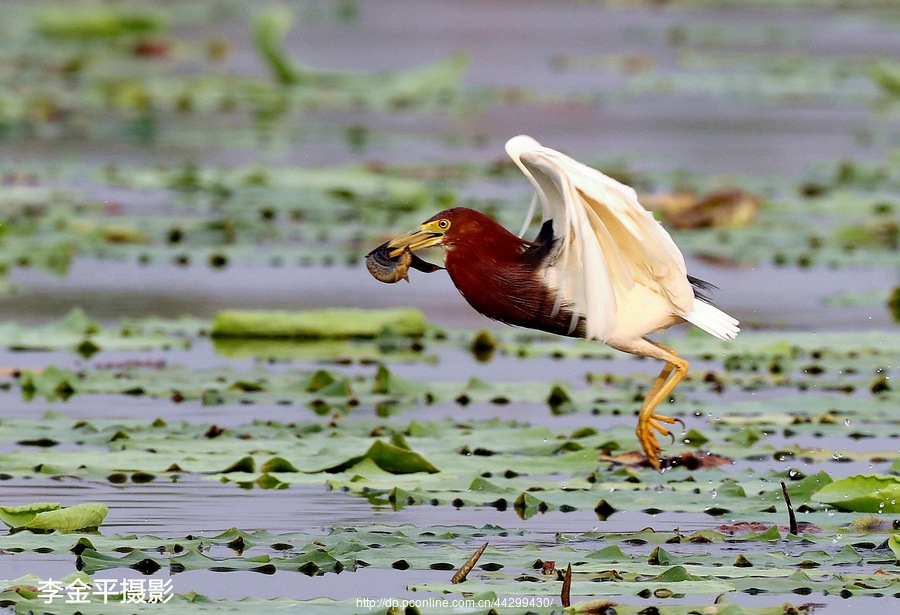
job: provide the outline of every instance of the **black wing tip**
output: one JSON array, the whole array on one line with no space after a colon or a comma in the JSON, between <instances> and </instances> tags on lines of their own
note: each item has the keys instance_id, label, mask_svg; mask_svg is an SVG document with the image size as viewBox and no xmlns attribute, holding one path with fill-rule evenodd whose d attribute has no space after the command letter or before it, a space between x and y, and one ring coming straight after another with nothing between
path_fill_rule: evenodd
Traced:
<instances>
[{"instance_id":1,"label":"black wing tip","mask_svg":"<svg viewBox=\"0 0 900 615\"><path fill-rule=\"evenodd\" d=\"M545 220L538 234L533 242L523 241L524 251L524 259L527 264L533 268L541 266L545 260L553 251L555 240L552 220Z\"/></svg>"},{"instance_id":2,"label":"black wing tip","mask_svg":"<svg viewBox=\"0 0 900 615\"><path fill-rule=\"evenodd\" d=\"M712 303L708 294L708 292L719 290L719 289L716 285L690 275L686 276L693 289L694 296L699 299L707 303Z\"/></svg>"},{"instance_id":3,"label":"black wing tip","mask_svg":"<svg viewBox=\"0 0 900 615\"><path fill-rule=\"evenodd\" d=\"M544 221L535 240L535 243L543 245L552 243L554 237L553 220L549 219Z\"/></svg>"}]
</instances>

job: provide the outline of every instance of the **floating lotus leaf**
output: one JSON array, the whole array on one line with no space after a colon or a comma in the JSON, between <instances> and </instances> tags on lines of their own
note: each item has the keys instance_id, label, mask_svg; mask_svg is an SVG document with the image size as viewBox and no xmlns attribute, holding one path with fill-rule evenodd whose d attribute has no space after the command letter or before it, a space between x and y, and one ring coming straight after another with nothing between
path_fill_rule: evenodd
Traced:
<instances>
[{"instance_id":1,"label":"floating lotus leaf","mask_svg":"<svg viewBox=\"0 0 900 615\"><path fill-rule=\"evenodd\" d=\"M68 532L82 531L100 527L108 512L108 507L104 504L79 504L74 506L63 508L58 503L38 503L29 505L12 507L6 506L0 507L0 520L13 529L21 529Z\"/></svg>"},{"instance_id":2,"label":"floating lotus leaf","mask_svg":"<svg viewBox=\"0 0 900 615\"><path fill-rule=\"evenodd\" d=\"M57 321L42 325L26 325L10 321L0 323L0 346L16 351L35 350L71 350L88 357L101 350L139 350L185 348L190 345L190 340L158 333L136 335L103 327L97 322L91 319L80 308L74 308L64 317Z\"/></svg>"},{"instance_id":3,"label":"floating lotus leaf","mask_svg":"<svg viewBox=\"0 0 900 615\"><path fill-rule=\"evenodd\" d=\"M296 3L272 9L228 1L212 13L195 2L167 3L164 21L150 7L7 2L0 30L0 140L7 149L0 185L0 284L11 320L1 324L0 481L11 500L42 491L109 495L110 507L168 496L158 535L137 533L19 531L0 536L3 562L41 574L0 582L0 603L19 613L279 613L287 611L333 614L404 612L403 599L435 598L487 600L471 612L559 613L560 572L572 564L574 612L605 612L605 594L617 613L774 615L889 601L900 592L897 537L890 514L858 514L842 508L890 510L892 474L900 473L897 439L899 333L889 328L898 244L897 60L885 52L894 43L884 0L857 0L853 14L832 10L813 20L793 2L762 1L780 10L756 23L713 6L701 23L666 13L665 37L674 60L659 67L653 53L553 56L553 92L518 87L516 74L481 72L465 84L466 53L403 70L349 73L314 67L294 43L331 45L367 39L373 25L402 22L359 2ZM302 301L307 289L291 270L317 264L298 278L360 265L365 252L444 207L473 203L517 231L531 190L512 163L495 159L493 120L568 111L592 113L598 101L613 116L625 109L641 122L663 103L716 119L718 105L763 119L760 144L781 119L828 110L833 136L862 125L828 161L802 172L789 164L773 177L664 170L670 151L636 163L625 157L589 161L647 194L746 194L723 226L722 203L710 198L681 229L669 228L694 272L698 257L729 265L708 276L725 291L715 296L731 312L743 301L744 332L730 344L681 328L654 339L677 348L693 367L666 411L684 421L665 454L698 463L657 473L636 464L635 413L660 367L594 343L501 328L476 337L474 330L344 333L326 318L308 339L209 337L210 318L110 322L118 309L168 309L166 278L265 275L278 269ZM46 603L37 591L50 567L72 567L73 559L92 572L57 580L87 584L157 571L154 581L171 577L175 591L167 605ZM239 500L253 528L267 525L276 498L327 495L324 513L294 520L301 531L232 529L215 536L192 511L212 491L214 505ZM220 600L190 591L219 571L217 592L289 583L301 598ZM93 278L110 260L147 283L128 301ZM847 41L827 47L805 45L820 28L870 36L865 57L847 55ZM638 25L610 30L609 48L645 37L641 5L622 18ZM104 311L38 322L88 292ZM486 541L490 545L463 585L450 584L451 573ZM748 265L764 269L768 294L740 287ZM16 524L71 509L6 508ZM384 524L348 523L342 502L377 516ZM801 528L790 535L781 479L785 481ZM204 314L211 303L178 296L180 308ZM339 585L350 600L305 599ZM388 57L338 59L368 70ZM434 601L419 611L444 615L461 609ZM63 277L75 262L82 278L45 281L43 270ZM167 524L187 519L199 525L188 536ZM398 594L397 602L358 602L369 588L376 599ZM702 459L726 459L728 464L707 468ZM502 606L509 597L542 600ZM677 10L697 2L670 0Z\"/></svg>"},{"instance_id":4,"label":"floating lotus leaf","mask_svg":"<svg viewBox=\"0 0 900 615\"><path fill-rule=\"evenodd\" d=\"M157 33L165 29L166 24L162 17L154 13L132 9L102 7L83 7L75 9L66 10L55 8L46 8L36 15L36 25L38 32L45 37L61 39L92 39L104 37L113 38L128 35L144 35Z\"/></svg>"},{"instance_id":5,"label":"floating lotus leaf","mask_svg":"<svg viewBox=\"0 0 900 615\"><path fill-rule=\"evenodd\" d=\"M352 470L357 464L366 460L371 461L379 468L391 474L407 474L423 472L430 473L440 472L437 468L419 454L404 446L397 446L377 439L362 456L351 458L335 466L322 470L331 473Z\"/></svg>"},{"instance_id":6,"label":"floating lotus leaf","mask_svg":"<svg viewBox=\"0 0 900 615\"><path fill-rule=\"evenodd\" d=\"M842 510L861 512L893 514L900 512L900 477L889 475L857 475L834 481L811 495L813 500L831 505Z\"/></svg>"},{"instance_id":7,"label":"floating lotus leaf","mask_svg":"<svg viewBox=\"0 0 900 615\"><path fill-rule=\"evenodd\" d=\"M230 311L217 314L212 323L211 332L212 337L268 338L327 338L374 337L387 330L403 335L422 335L425 330L424 316L419 310L398 308L381 310L336 309L301 312Z\"/></svg>"}]
</instances>

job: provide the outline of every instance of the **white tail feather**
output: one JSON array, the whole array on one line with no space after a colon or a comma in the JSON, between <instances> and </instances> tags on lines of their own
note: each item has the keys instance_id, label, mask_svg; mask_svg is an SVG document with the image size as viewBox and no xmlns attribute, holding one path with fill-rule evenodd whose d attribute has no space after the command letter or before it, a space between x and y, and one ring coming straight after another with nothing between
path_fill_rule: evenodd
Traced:
<instances>
[{"instance_id":1,"label":"white tail feather","mask_svg":"<svg viewBox=\"0 0 900 615\"><path fill-rule=\"evenodd\" d=\"M727 340L735 338L738 334L740 330L738 321L729 315L715 307L699 299L695 299L693 310L688 314L682 317L687 321L708 333L723 340Z\"/></svg>"}]
</instances>

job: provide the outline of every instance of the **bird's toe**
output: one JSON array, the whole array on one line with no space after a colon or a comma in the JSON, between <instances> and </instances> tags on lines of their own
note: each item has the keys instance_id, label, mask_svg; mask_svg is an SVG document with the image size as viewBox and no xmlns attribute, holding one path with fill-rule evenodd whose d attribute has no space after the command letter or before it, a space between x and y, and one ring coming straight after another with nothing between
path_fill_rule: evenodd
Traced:
<instances>
[{"instance_id":1,"label":"bird's toe","mask_svg":"<svg viewBox=\"0 0 900 615\"><path fill-rule=\"evenodd\" d=\"M678 423L684 428L685 424L681 419L658 414L653 414L649 417L652 420L669 424L673 424Z\"/></svg>"},{"instance_id":2,"label":"bird's toe","mask_svg":"<svg viewBox=\"0 0 900 615\"><path fill-rule=\"evenodd\" d=\"M662 448L658 442L652 430L655 428L660 428L664 430L661 425L656 424L651 420L646 423L640 423L636 431L641 448L643 449L651 466L656 469L660 469L659 457L662 452Z\"/></svg>"},{"instance_id":3,"label":"bird's toe","mask_svg":"<svg viewBox=\"0 0 900 615\"><path fill-rule=\"evenodd\" d=\"M658 442L655 431L664 436L669 436L674 444L675 438L674 434L664 425L671 425L678 423L684 428L684 422L680 419L658 414L651 414L645 418L640 417L636 432L641 446L644 451L651 466L658 470L661 468L659 459L663 451L662 447Z\"/></svg>"}]
</instances>

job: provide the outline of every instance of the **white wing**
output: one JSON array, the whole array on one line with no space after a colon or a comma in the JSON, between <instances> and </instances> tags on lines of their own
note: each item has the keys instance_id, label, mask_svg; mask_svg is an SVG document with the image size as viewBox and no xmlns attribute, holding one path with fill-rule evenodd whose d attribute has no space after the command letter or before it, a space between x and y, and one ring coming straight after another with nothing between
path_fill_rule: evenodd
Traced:
<instances>
[{"instance_id":1,"label":"white wing","mask_svg":"<svg viewBox=\"0 0 900 615\"><path fill-rule=\"evenodd\" d=\"M559 152L543 146L529 136L517 136L507 142L506 151L532 183L542 206L544 220L553 219L554 235L562 241L557 261L547 269L548 282L557 288L557 310L563 302L585 317L587 338L606 340L616 327L617 298L639 283L667 298L672 305L673 313L683 316L692 314L695 296L688 280L683 256L668 233L639 202L633 189Z\"/></svg>"}]
</instances>

